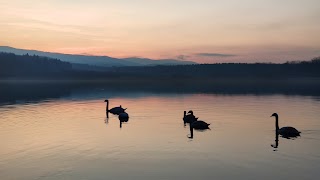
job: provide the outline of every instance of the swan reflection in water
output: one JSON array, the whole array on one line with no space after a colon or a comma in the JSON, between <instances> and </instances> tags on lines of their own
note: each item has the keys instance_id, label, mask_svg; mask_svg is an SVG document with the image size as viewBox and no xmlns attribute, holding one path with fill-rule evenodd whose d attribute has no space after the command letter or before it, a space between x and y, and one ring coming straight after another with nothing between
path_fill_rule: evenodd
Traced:
<instances>
[{"instance_id":1,"label":"swan reflection in water","mask_svg":"<svg viewBox=\"0 0 320 180\"><path fill-rule=\"evenodd\" d=\"M272 151L277 151L277 149L279 145L279 133L276 132L275 135L275 144L271 144L271 148L272 147L275 149Z\"/></svg>"},{"instance_id":2,"label":"swan reflection in water","mask_svg":"<svg viewBox=\"0 0 320 180\"><path fill-rule=\"evenodd\" d=\"M275 135L275 143L273 144L271 144L271 146L273 149L273 151L277 151L277 150L279 147L279 136L280 134L276 132ZM291 137L287 137L281 136L282 138L294 140L298 138L300 136Z\"/></svg>"},{"instance_id":3,"label":"swan reflection in water","mask_svg":"<svg viewBox=\"0 0 320 180\"><path fill-rule=\"evenodd\" d=\"M109 122L109 118L107 116L104 120L105 124L107 125Z\"/></svg>"},{"instance_id":4,"label":"swan reflection in water","mask_svg":"<svg viewBox=\"0 0 320 180\"><path fill-rule=\"evenodd\" d=\"M125 123L127 123L129 120L129 115L126 113L121 113L120 115L119 113L118 120L119 118L120 128L122 128L122 124ZM104 120L105 125L107 126L109 123L109 118L106 117Z\"/></svg>"}]
</instances>

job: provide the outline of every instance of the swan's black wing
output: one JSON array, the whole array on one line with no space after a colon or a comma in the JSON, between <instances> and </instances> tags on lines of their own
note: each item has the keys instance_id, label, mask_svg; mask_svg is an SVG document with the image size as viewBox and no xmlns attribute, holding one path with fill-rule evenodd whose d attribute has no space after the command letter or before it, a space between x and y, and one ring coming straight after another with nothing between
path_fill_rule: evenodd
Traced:
<instances>
[{"instance_id":1,"label":"swan's black wing","mask_svg":"<svg viewBox=\"0 0 320 180\"><path fill-rule=\"evenodd\" d=\"M283 127L280 129L279 130L279 134L283 137L287 138L300 136L300 133L302 133L293 127L289 127L289 126L287 127Z\"/></svg>"}]
</instances>

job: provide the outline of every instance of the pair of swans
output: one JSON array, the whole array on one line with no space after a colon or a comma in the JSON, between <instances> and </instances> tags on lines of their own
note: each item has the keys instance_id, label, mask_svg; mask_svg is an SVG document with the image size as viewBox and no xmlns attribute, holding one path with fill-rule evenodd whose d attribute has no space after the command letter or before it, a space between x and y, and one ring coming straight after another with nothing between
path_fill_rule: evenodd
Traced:
<instances>
[{"instance_id":1,"label":"pair of swans","mask_svg":"<svg viewBox=\"0 0 320 180\"><path fill-rule=\"evenodd\" d=\"M302 133L293 127L288 126L286 127L279 128L279 117L277 113L273 113L271 116L271 117L275 117L276 121L275 123L276 129L276 133L282 136L283 137L287 138L300 136L300 133ZM193 127L195 129L208 129L210 124L207 123L203 121L199 121L193 114L193 111L190 110L187 115L185 110L183 119L184 123L190 123L191 126L189 127Z\"/></svg>"},{"instance_id":2,"label":"pair of swans","mask_svg":"<svg viewBox=\"0 0 320 180\"><path fill-rule=\"evenodd\" d=\"M271 116L271 117L275 117L275 123L276 141L276 145L272 146L275 148L279 147L278 146L278 136L280 135L285 138L292 138L300 136L300 134L301 132L296 129L296 128L288 126L280 128L279 127L279 117L277 113L273 113ZM188 138L193 138L193 129L200 130L210 129L209 128L209 124L203 121L198 121L198 117L197 119L193 114L193 111L189 111L187 115L185 110L183 120L185 124L188 123L190 124L190 130L191 136Z\"/></svg>"},{"instance_id":3,"label":"pair of swans","mask_svg":"<svg viewBox=\"0 0 320 180\"><path fill-rule=\"evenodd\" d=\"M184 112L184 116L183 118L184 124L189 123L192 128L199 130L209 129L209 124L201 120L198 120L198 117L196 117L193 115L193 111L191 110L190 110L187 115L185 110Z\"/></svg>"},{"instance_id":4,"label":"pair of swans","mask_svg":"<svg viewBox=\"0 0 320 180\"><path fill-rule=\"evenodd\" d=\"M118 115L118 118L120 122L120 128L122 128L122 123L124 122L128 122L129 118L128 112L127 114L125 111L127 108L122 108L122 106L121 105L117 107L112 107L114 108L109 109L109 100L106 99L105 101L106 103L106 108L107 118L109 118L109 113L116 115Z\"/></svg>"},{"instance_id":5,"label":"pair of swans","mask_svg":"<svg viewBox=\"0 0 320 180\"><path fill-rule=\"evenodd\" d=\"M201 120L197 120L199 119L193 115L193 111L191 109L188 113L187 115L186 111L184 111L184 115L183 119L185 126L187 122L188 123L189 123L190 130L190 134L192 134L187 138L193 139L193 129L199 130L203 130L210 129L209 126L210 124L207 123Z\"/></svg>"}]
</instances>

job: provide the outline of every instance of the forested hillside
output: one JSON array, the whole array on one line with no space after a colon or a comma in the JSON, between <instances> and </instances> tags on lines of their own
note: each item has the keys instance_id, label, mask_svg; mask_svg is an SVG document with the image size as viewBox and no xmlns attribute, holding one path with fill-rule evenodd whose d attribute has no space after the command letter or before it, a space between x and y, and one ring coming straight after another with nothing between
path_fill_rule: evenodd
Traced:
<instances>
[{"instance_id":1,"label":"forested hillside","mask_svg":"<svg viewBox=\"0 0 320 180\"><path fill-rule=\"evenodd\" d=\"M0 77L18 77L52 75L61 75L61 73L71 72L72 68L72 67L70 63L59 61L61 60L44 57L37 56L33 55L31 56L27 54L25 55L17 55L10 53L0 53Z\"/></svg>"}]
</instances>

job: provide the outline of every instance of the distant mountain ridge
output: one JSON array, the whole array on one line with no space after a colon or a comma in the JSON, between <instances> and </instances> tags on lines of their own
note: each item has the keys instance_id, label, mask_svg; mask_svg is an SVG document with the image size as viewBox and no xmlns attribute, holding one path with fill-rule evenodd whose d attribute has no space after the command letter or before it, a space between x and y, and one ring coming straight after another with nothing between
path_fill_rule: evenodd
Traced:
<instances>
[{"instance_id":1,"label":"distant mountain ridge","mask_svg":"<svg viewBox=\"0 0 320 180\"><path fill-rule=\"evenodd\" d=\"M66 54L49 52L45 52L36 50L31 50L19 49L7 46L0 46L0 52L4 52L13 53L19 55L23 55L25 54L42 56L46 57L59 59L62 61L71 63L76 64L81 64L93 66L108 67L113 67L136 66L145 66L168 65L180 65L197 64L196 62L188 61L182 61L174 59L165 59L155 60L147 58L137 58L139 57L126 58L120 59L122 58L115 58L107 56L96 56L84 55Z\"/></svg>"}]
</instances>

